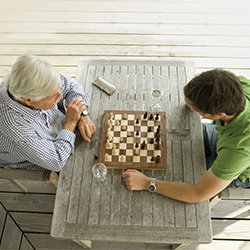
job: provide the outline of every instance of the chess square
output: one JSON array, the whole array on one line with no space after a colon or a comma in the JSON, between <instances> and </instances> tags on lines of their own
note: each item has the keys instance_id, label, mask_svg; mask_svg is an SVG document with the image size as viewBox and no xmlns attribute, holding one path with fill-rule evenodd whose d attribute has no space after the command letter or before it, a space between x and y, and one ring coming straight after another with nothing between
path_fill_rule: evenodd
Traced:
<instances>
[{"instance_id":1,"label":"chess square","mask_svg":"<svg viewBox=\"0 0 250 250\"><path fill-rule=\"evenodd\" d=\"M134 120L135 118L134 114L128 114L128 120Z\"/></svg>"},{"instance_id":2,"label":"chess square","mask_svg":"<svg viewBox=\"0 0 250 250\"><path fill-rule=\"evenodd\" d=\"M127 129L127 131L133 132L134 130L134 126L128 126Z\"/></svg>"},{"instance_id":3,"label":"chess square","mask_svg":"<svg viewBox=\"0 0 250 250\"><path fill-rule=\"evenodd\" d=\"M154 132L147 132L147 138L154 138Z\"/></svg>"},{"instance_id":4,"label":"chess square","mask_svg":"<svg viewBox=\"0 0 250 250\"><path fill-rule=\"evenodd\" d=\"M154 148L154 144L147 144L147 148L148 150L152 150L153 152Z\"/></svg>"},{"instance_id":5,"label":"chess square","mask_svg":"<svg viewBox=\"0 0 250 250\"><path fill-rule=\"evenodd\" d=\"M128 137L127 139L127 143L132 144L134 143L134 138L132 137Z\"/></svg>"},{"instance_id":6,"label":"chess square","mask_svg":"<svg viewBox=\"0 0 250 250\"><path fill-rule=\"evenodd\" d=\"M114 137L113 140L114 143L120 143L120 137Z\"/></svg>"},{"instance_id":7,"label":"chess square","mask_svg":"<svg viewBox=\"0 0 250 250\"><path fill-rule=\"evenodd\" d=\"M120 136L125 138L126 136L127 138L127 131L121 131Z\"/></svg>"},{"instance_id":8,"label":"chess square","mask_svg":"<svg viewBox=\"0 0 250 250\"><path fill-rule=\"evenodd\" d=\"M152 120L148 120L148 123L147 121L148 126L153 127L154 127L154 121Z\"/></svg>"},{"instance_id":9,"label":"chess square","mask_svg":"<svg viewBox=\"0 0 250 250\"><path fill-rule=\"evenodd\" d=\"M147 150L142 150L141 148L140 152L140 156L147 156Z\"/></svg>"},{"instance_id":10,"label":"chess square","mask_svg":"<svg viewBox=\"0 0 250 250\"><path fill-rule=\"evenodd\" d=\"M112 161L112 155L105 154L105 161L110 162Z\"/></svg>"},{"instance_id":11,"label":"chess square","mask_svg":"<svg viewBox=\"0 0 250 250\"><path fill-rule=\"evenodd\" d=\"M114 126L114 131L121 131L121 126L120 125L118 126Z\"/></svg>"},{"instance_id":12,"label":"chess square","mask_svg":"<svg viewBox=\"0 0 250 250\"><path fill-rule=\"evenodd\" d=\"M124 155L123 154L124 160L121 160L121 157L123 156L119 155L119 157L118 161L121 162L126 162L126 156Z\"/></svg>"},{"instance_id":13,"label":"chess square","mask_svg":"<svg viewBox=\"0 0 250 250\"><path fill-rule=\"evenodd\" d=\"M119 145L119 149L124 149L122 150L126 149L126 143L120 143Z\"/></svg>"},{"instance_id":14,"label":"chess square","mask_svg":"<svg viewBox=\"0 0 250 250\"><path fill-rule=\"evenodd\" d=\"M121 120L121 125L123 126L127 126L128 125L128 121L126 120Z\"/></svg>"},{"instance_id":15,"label":"chess square","mask_svg":"<svg viewBox=\"0 0 250 250\"><path fill-rule=\"evenodd\" d=\"M133 162L140 162L140 156L133 156Z\"/></svg>"},{"instance_id":16,"label":"chess square","mask_svg":"<svg viewBox=\"0 0 250 250\"><path fill-rule=\"evenodd\" d=\"M151 158L151 156L147 156L147 163L154 163L154 161L151 161L152 156Z\"/></svg>"},{"instance_id":17,"label":"chess square","mask_svg":"<svg viewBox=\"0 0 250 250\"><path fill-rule=\"evenodd\" d=\"M126 151L126 155L129 156L133 156L133 149L127 149Z\"/></svg>"},{"instance_id":18,"label":"chess square","mask_svg":"<svg viewBox=\"0 0 250 250\"><path fill-rule=\"evenodd\" d=\"M145 126L141 126L141 132L147 132L148 128Z\"/></svg>"},{"instance_id":19,"label":"chess square","mask_svg":"<svg viewBox=\"0 0 250 250\"><path fill-rule=\"evenodd\" d=\"M122 115L120 114L115 114L115 120L122 120Z\"/></svg>"},{"instance_id":20,"label":"chess square","mask_svg":"<svg viewBox=\"0 0 250 250\"><path fill-rule=\"evenodd\" d=\"M112 155L119 155L119 149L115 149L113 150L112 151Z\"/></svg>"},{"instance_id":21,"label":"chess square","mask_svg":"<svg viewBox=\"0 0 250 250\"><path fill-rule=\"evenodd\" d=\"M155 150L154 155L157 156L157 155L161 156L161 150Z\"/></svg>"}]
</instances>

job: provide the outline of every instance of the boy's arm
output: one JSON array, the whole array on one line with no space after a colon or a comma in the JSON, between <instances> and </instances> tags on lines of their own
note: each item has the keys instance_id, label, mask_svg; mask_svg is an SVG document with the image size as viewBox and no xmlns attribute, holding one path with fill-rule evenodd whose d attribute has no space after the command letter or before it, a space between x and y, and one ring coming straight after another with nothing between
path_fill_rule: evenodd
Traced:
<instances>
[{"instance_id":1,"label":"boy's arm","mask_svg":"<svg viewBox=\"0 0 250 250\"><path fill-rule=\"evenodd\" d=\"M217 194L229 185L231 181L223 180L217 177L212 173L210 168L201 178L197 184L192 184L181 182L169 182L157 180L156 183L156 190L155 192L174 199L186 202L192 203L196 203L201 202L210 198ZM148 186L151 180L152 179L144 175L140 172L136 170L128 170L122 174L123 176L128 189L133 190L148 190Z\"/></svg>"}]
</instances>

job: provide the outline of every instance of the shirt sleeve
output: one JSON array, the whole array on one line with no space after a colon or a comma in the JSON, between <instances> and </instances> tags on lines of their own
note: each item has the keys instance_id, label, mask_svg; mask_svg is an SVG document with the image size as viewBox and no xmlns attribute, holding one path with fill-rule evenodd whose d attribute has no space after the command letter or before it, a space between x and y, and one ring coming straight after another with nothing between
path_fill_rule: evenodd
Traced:
<instances>
[{"instance_id":1,"label":"shirt sleeve","mask_svg":"<svg viewBox=\"0 0 250 250\"><path fill-rule=\"evenodd\" d=\"M71 77L61 74L60 77L60 83L63 89L62 93L64 100L65 98L65 103L66 107L68 106L69 102L73 99L78 97L84 99L88 107L90 104L90 94L88 93L84 93L83 90L82 86L72 79Z\"/></svg>"},{"instance_id":2,"label":"shirt sleeve","mask_svg":"<svg viewBox=\"0 0 250 250\"><path fill-rule=\"evenodd\" d=\"M63 129L54 140L48 140L40 137L36 135L35 131L29 130L29 132L25 132L22 128L13 134L11 145L12 145L12 151L10 157L14 155L18 162L29 162L46 169L57 172L61 171L70 155L73 153L74 149L75 138L75 134L70 131Z\"/></svg>"}]
</instances>

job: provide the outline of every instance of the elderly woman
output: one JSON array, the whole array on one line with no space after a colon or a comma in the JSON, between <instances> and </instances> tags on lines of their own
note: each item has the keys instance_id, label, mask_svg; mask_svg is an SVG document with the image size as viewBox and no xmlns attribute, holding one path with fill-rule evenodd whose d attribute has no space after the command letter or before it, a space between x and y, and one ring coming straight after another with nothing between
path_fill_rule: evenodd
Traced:
<instances>
[{"instance_id":1,"label":"elderly woman","mask_svg":"<svg viewBox=\"0 0 250 250\"><path fill-rule=\"evenodd\" d=\"M95 127L88 115L87 108L89 105L90 99L89 94L83 92L82 87L69 77L58 73L51 65L34 56L24 55L17 59L16 63L12 67L11 72L4 81L0 84L0 164L5 167L31 169L46 169L58 172L63 168L68 158L74 151L75 136L74 132L78 127L84 139L89 143L92 136L95 132ZM59 110L57 103L65 100L66 113Z\"/></svg>"}]
</instances>

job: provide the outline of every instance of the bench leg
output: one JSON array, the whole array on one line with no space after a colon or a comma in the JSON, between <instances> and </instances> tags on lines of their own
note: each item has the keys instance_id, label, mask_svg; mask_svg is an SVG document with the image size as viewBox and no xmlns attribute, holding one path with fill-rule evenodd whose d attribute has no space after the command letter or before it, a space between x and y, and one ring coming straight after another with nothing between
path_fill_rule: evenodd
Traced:
<instances>
[{"instance_id":1,"label":"bench leg","mask_svg":"<svg viewBox=\"0 0 250 250\"><path fill-rule=\"evenodd\" d=\"M22 191L26 193L28 192L28 188L27 188L19 181L15 179L8 179L8 180Z\"/></svg>"},{"instance_id":2,"label":"bench leg","mask_svg":"<svg viewBox=\"0 0 250 250\"><path fill-rule=\"evenodd\" d=\"M180 250L184 249L190 245L190 243L185 243L181 244L173 244L172 246L172 250Z\"/></svg>"},{"instance_id":3,"label":"bench leg","mask_svg":"<svg viewBox=\"0 0 250 250\"><path fill-rule=\"evenodd\" d=\"M84 248L91 248L91 246L92 242L89 240L72 240Z\"/></svg>"}]
</instances>

